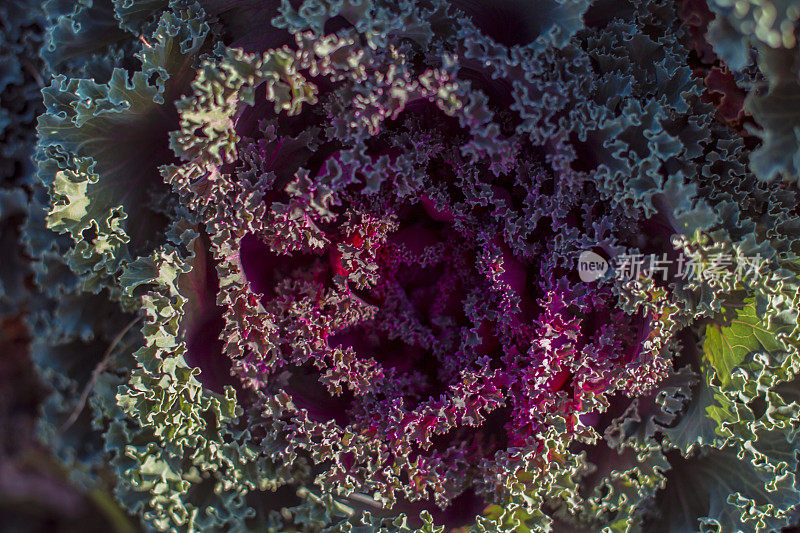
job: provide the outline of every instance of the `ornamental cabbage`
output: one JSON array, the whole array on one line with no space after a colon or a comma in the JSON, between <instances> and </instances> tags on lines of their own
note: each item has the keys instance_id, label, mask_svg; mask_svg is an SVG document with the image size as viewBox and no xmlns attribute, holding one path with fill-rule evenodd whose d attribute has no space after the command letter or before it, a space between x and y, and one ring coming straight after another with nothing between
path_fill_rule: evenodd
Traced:
<instances>
[{"instance_id":1,"label":"ornamental cabbage","mask_svg":"<svg viewBox=\"0 0 800 533\"><path fill-rule=\"evenodd\" d=\"M72 5L50 0L43 3L49 26L41 53L50 74L37 127L36 174L23 240L38 289L30 291L31 355L53 391L42 407L41 435L84 487L111 486L116 497L148 529L167 531L771 531L798 524L797 419L800 408L800 197L796 150L797 8L760 3L576 0L541 1L389 0L83 0ZM596 277L584 277L587 255L604 267Z\"/></svg>"}]
</instances>

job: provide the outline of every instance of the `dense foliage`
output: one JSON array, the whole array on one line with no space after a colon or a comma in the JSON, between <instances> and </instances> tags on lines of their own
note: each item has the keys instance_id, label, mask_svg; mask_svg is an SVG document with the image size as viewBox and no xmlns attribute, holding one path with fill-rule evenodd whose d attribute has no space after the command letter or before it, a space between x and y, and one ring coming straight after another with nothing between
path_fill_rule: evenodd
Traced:
<instances>
[{"instance_id":1,"label":"dense foliage","mask_svg":"<svg viewBox=\"0 0 800 533\"><path fill-rule=\"evenodd\" d=\"M770 531L797 524L800 373L800 75L795 34L800 7L791 2L524 0L199 0L48 0L12 16L46 21L41 65L16 65L26 55L16 50L1 58L0 85L10 86L16 130L4 126L0 238L16 261L0 265L0 311L24 308L31 333L30 353L52 392L43 405L39 433L86 491L106 487L148 529L176 531ZM24 168L32 146L30 122L39 111L35 186ZM612 268L588 282L578 262L586 253ZM43 112L37 108L36 79L44 79Z\"/></svg>"}]
</instances>

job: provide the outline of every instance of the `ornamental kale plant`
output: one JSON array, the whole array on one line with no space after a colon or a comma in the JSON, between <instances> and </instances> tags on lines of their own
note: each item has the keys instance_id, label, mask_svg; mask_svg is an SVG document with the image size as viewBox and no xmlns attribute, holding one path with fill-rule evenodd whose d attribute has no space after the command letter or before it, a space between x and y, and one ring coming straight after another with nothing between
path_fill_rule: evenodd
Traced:
<instances>
[{"instance_id":1,"label":"ornamental kale plant","mask_svg":"<svg viewBox=\"0 0 800 533\"><path fill-rule=\"evenodd\" d=\"M53 392L43 406L40 433L83 487L105 487L149 529L167 531L724 531L770 531L796 525L800 347L800 225L796 101L800 96L795 30L800 11L792 2L545 0L540 2L444 0L201 0L44 1L48 28L41 54L52 77L42 92L45 111L38 119L37 174L23 240L39 292L30 297L31 354ZM579 258L587 253L609 269L587 282Z\"/></svg>"}]
</instances>

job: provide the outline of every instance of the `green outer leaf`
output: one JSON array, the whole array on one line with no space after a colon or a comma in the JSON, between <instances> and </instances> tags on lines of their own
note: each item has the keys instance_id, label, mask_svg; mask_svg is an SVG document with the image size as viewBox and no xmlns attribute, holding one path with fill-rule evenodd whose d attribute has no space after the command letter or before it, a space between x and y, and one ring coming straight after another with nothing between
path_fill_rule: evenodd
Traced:
<instances>
[{"instance_id":1,"label":"green outer leaf","mask_svg":"<svg viewBox=\"0 0 800 533\"><path fill-rule=\"evenodd\" d=\"M790 326L781 324L766 324L757 316L755 298L747 298L744 306L731 321L729 325L723 326L713 322L707 326L705 342L703 347L708 362L714 369L718 378L724 387L730 384L733 370L742 363L749 354L759 351L776 352L788 349L777 337L778 333L785 333L790 330Z\"/></svg>"}]
</instances>

